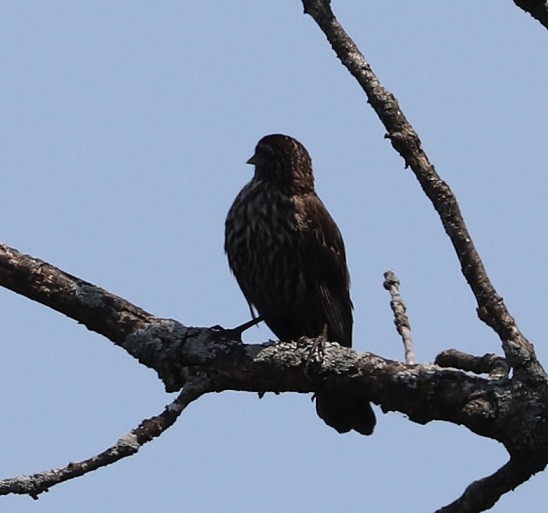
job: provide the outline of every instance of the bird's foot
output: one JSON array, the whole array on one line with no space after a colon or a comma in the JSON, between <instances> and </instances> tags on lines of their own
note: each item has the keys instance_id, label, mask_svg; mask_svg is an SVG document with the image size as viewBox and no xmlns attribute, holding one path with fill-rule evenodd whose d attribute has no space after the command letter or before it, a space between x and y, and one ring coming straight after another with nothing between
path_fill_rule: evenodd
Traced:
<instances>
[{"instance_id":1,"label":"bird's foot","mask_svg":"<svg viewBox=\"0 0 548 513\"><path fill-rule=\"evenodd\" d=\"M328 340L328 334L327 336L328 327L326 323L322 332L319 336L314 339L307 358L307 362L310 363L313 358L318 357L317 359L321 361L324 355L325 351L325 345Z\"/></svg>"}]
</instances>

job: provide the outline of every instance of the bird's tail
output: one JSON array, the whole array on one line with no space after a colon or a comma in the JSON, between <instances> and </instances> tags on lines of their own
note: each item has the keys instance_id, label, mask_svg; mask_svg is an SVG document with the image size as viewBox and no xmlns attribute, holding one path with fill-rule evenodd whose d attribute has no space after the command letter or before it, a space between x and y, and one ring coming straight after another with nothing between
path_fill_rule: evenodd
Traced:
<instances>
[{"instance_id":1,"label":"bird's tail","mask_svg":"<svg viewBox=\"0 0 548 513\"><path fill-rule=\"evenodd\" d=\"M376 422L375 415L369 402L360 394L342 394L342 392L323 389L316 393L316 410L319 417L323 419L326 424L332 427L340 433L344 433L348 432L352 429L364 435L369 435L373 432Z\"/></svg>"}]
</instances>

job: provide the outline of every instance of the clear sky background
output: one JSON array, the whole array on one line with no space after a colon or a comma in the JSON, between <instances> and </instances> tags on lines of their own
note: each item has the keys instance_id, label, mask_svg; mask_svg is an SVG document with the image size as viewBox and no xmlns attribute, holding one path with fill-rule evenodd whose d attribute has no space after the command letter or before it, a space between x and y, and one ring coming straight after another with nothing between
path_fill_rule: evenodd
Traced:
<instances>
[{"instance_id":1,"label":"clear sky background","mask_svg":"<svg viewBox=\"0 0 548 513\"><path fill-rule=\"evenodd\" d=\"M355 81L340 64L313 20L303 15L301 1L76 1L7 2L0 9L0 240L123 297L157 315L174 318L188 325L233 327L249 319L248 309L223 255L224 220L230 204L253 170L245 164L260 137L275 132L290 134L305 144L314 159L317 189L343 233L347 248L355 309L355 348L399 360L404 355L394 327L382 275L389 267L398 274L411 319L417 360L430 363L439 351L453 347L476 354L501 351L497 337L476 318L474 298L461 275L457 259L433 209L411 173L383 137L384 131ZM548 363L546 332L548 232L547 228L548 32L509 0L474 2L333 0L334 11L384 83L395 94L441 176L451 184L492 280L544 363ZM129 459L54 488L37 501L23 496L0 497L1 512L273 512L430 512L458 497L471 481L494 472L508 459L502 445L441 421L420 427L398 413L380 414L374 436L338 435L317 418L309 395L265 395L228 392L204 397L192 405L170 430ZM95 455L172 400L155 375L109 341L45 307L0 288L1 477L37 472ZM496 512L546 513L548 474L540 474L495 505ZM262 342L273 335L264 327L246 332L247 342Z\"/></svg>"}]
</instances>

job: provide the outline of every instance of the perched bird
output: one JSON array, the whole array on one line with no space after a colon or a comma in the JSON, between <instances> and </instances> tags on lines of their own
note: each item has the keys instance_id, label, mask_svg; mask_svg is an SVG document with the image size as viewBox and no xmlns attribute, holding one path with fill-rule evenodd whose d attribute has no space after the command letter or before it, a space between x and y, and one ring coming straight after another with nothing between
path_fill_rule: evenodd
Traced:
<instances>
[{"instance_id":1,"label":"perched bird","mask_svg":"<svg viewBox=\"0 0 548 513\"><path fill-rule=\"evenodd\" d=\"M325 334L328 340L350 347L352 343L352 304L349 292L349 278L343 241L340 231L315 191L311 159L305 147L295 139L285 135L274 134L263 137L257 144L254 155L246 162L255 166L254 176L238 195L228 213L225 226L225 248L230 266L251 309L255 308L275 335L282 341L297 340L303 336L313 338ZM320 388L316 394L316 409L319 416L329 425L341 433L354 430L367 435L372 433L376 420L370 404L361 394L343 394Z\"/></svg>"}]
</instances>

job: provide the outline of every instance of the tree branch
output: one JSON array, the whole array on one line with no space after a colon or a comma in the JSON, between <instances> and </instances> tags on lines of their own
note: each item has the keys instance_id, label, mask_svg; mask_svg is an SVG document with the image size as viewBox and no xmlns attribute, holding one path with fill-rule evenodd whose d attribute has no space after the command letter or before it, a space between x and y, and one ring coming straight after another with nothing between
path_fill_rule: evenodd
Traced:
<instances>
[{"instance_id":1,"label":"tree branch","mask_svg":"<svg viewBox=\"0 0 548 513\"><path fill-rule=\"evenodd\" d=\"M469 485L461 497L452 503L436 511L436 513L478 513L486 510L492 507L503 494L513 490L518 486L529 479L534 474L544 469L547 463L546 460L537 458L534 454L529 458L525 459L521 458L512 458L502 467L492 475L476 481Z\"/></svg>"},{"instance_id":2,"label":"tree branch","mask_svg":"<svg viewBox=\"0 0 548 513\"><path fill-rule=\"evenodd\" d=\"M450 349L438 354L435 360L435 364L444 367L452 367L467 371L473 372L477 374L489 374L491 379L504 379L508 378L509 370L508 365L503 357L490 353L480 357L467 354L455 349Z\"/></svg>"},{"instance_id":3,"label":"tree branch","mask_svg":"<svg viewBox=\"0 0 548 513\"><path fill-rule=\"evenodd\" d=\"M0 285L56 310L84 325L89 329L103 335L119 345L123 345L127 335L147 325L154 318L151 314L133 305L127 301L87 282L62 271L44 261L22 254L6 245L0 243Z\"/></svg>"},{"instance_id":4,"label":"tree branch","mask_svg":"<svg viewBox=\"0 0 548 513\"><path fill-rule=\"evenodd\" d=\"M144 364L152 368L161 368L163 364L169 366L169 362L148 361L158 357L155 347L156 339L149 340L145 347L135 345L132 341L131 335L147 328L156 320L154 316L129 302L94 285L71 275L41 260L22 254L6 245L0 243L0 285L49 307L84 325L90 330L103 335L126 350ZM172 390L177 391L180 386Z\"/></svg>"},{"instance_id":5,"label":"tree branch","mask_svg":"<svg viewBox=\"0 0 548 513\"><path fill-rule=\"evenodd\" d=\"M457 254L465 278L474 293L478 306L478 316L499 335L507 359L522 379L544 380L546 375L536 357L533 345L522 335L502 299L497 293L490 280L465 224L456 199L450 188L439 176L423 149L419 137L404 115L395 97L382 85L359 49L336 19L331 9L329 0L303 0L304 12L312 17L326 36L337 56L358 82L368 97L368 101L387 130L387 135L396 151L403 157L406 167L410 167L436 210Z\"/></svg>"},{"instance_id":6,"label":"tree branch","mask_svg":"<svg viewBox=\"0 0 548 513\"><path fill-rule=\"evenodd\" d=\"M545 0L514 0L515 4L541 23L545 28L548 28L548 2Z\"/></svg>"},{"instance_id":7,"label":"tree branch","mask_svg":"<svg viewBox=\"0 0 548 513\"><path fill-rule=\"evenodd\" d=\"M360 354L334 343L327 343L321 362L310 362L309 355L311 343L293 342L246 345L235 339L233 332L209 328L186 327L174 320L157 318L126 301L94 285L67 274L47 263L19 253L13 249L0 244L0 283L25 296L36 299L84 324L90 329L107 336L144 364L156 371L168 391L178 391L197 372L209 377L214 391L235 390L259 392L315 392L318 386L358 390L387 411L400 411L419 423L442 420L464 425L476 433L501 441L509 449L529 448L532 440L541 440L539 433L543 429L542 412L548 417L548 406L545 402L546 382L526 394L520 383L509 380L492 381L453 369L443 369L434 365L407 365L368 353ZM104 325L98 318L98 311L104 315ZM521 413L531 411L531 419Z\"/></svg>"},{"instance_id":8,"label":"tree branch","mask_svg":"<svg viewBox=\"0 0 548 513\"><path fill-rule=\"evenodd\" d=\"M86 460L69 463L65 468L55 469L35 474L4 479L0 481L0 495L15 494L28 495L37 500L40 493L47 492L51 486L76 478L135 454L146 443L159 436L167 429L172 426L180 415L189 404L211 389L209 379L202 377L196 377L192 380L189 380L177 398L165 408L164 412L151 418L143 420L138 427L119 439L116 444L103 452Z\"/></svg>"},{"instance_id":9,"label":"tree branch","mask_svg":"<svg viewBox=\"0 0 548 513\"><path fill-rule=\"evenodd\" d=\"M404 302L399 292L399 280L393 271L389 270L384 273L385 280L383 284L384 288L389 291L391 298L390 304L394 314L394 323L398 332L402 338L405 355L405 362L408 364L415 364L415 355L413 349L413 344L411 336L411 329L406 307Z\"/></svg>"},{"instance_id":10,"label":"tree branch","mask_svg":"<svg viewBox=\"0 0 548 513\"><path fill-rule=\"evenodd\" d=\"M359 392L386 411L399 411L421 425L436 419L463 425L475 433L502 442L512 455L534 454L541 463L548 461L548 388L545 380L527 388L517 379L490 380L455 369L444 369L434 365L408 365L367 353L360 354L336 343L324 343L323 357L318 361L308 358L313 342L305 341L245 345L234 339L234 330L186 327L174 320L157 318L123 299L37 259L24 255L4 245L0 245L0 284L59 311L109 338L145 365L155 370L169 391L184 389L179 399L161 415L144 422L110 449L98 456L62 469L1 482L4 493L26 493L35 496L53 485L110 463L135 452L139 447L171 425L185 405L206 391L313 392L319 387L336 390L342 393ZM195 389L197 376L202 384Z\"/></svg>"}]
</instances>

